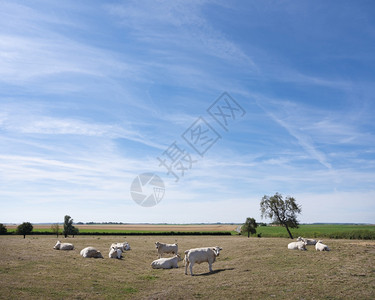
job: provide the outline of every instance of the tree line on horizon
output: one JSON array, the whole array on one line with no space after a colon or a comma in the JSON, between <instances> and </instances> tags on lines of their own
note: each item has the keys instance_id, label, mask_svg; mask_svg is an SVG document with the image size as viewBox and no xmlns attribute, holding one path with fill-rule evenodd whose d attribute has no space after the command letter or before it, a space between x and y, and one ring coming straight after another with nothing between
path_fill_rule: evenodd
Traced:
<instances>
[{"instance_id":1,"label":"tree line on horizon","mask_svg":"<svg viewBox=\"0 0 375 300\"><path fill-rule=\"evenodd\" d=\"M297 204L295 198L287 196L284 201L282 194L277 193L273 196L264 195L260 203L261 217L272 219L274 224L280 225L286 228L290 238L293 239L292 233L290 232L290 228L298 228L299 223L297 219L297 214L301 213L301 206ZM79 234L79 229L73 225L73 219L68 215L64 216L63 230L61 232L59 223L55 223L51 225L51 231L58 237L59 234L63 234L65 238L70 235L74 236ZM254 218L248 217L245 222L241 227L241 234L246 232L248 236L256 234L256 228L260 225L265 225L265 223L258 224ZM33 225L29 222L24 222L18 226L15 233L22 235L25 237L33 231ZM7 230L6 226L0 223L0 234L6 234ZM114 224L111 222L106 222L103 224ZM93 222L89 222L88 224L96 224ZM80 222L76 224L83 223Z\"/></svg>"},{"instance_id":2,"label":"tree line on horizon","mask_svg":"<svg viewBox=\"0 0 375 300\"><path fill-rule=\"evenodd\" d=\"M64 220L63 226L63 230L61 232L60 227L61 226L57 223L52 224L51 227L51 231L58 236L60 234L64 234L65 238L72 234L73 238L75 235L79 234L79 229L74 226L73 224L73 220L69 215L65 215ZM33 225L29 222L23 222L23 223L17 226L15 233L18 235L23 235L24 238L28 235L33 231ZM8 234L7 233L7 229L5 225L1 223L0 224L0 235Z\"/></svg>"}]
</instances>

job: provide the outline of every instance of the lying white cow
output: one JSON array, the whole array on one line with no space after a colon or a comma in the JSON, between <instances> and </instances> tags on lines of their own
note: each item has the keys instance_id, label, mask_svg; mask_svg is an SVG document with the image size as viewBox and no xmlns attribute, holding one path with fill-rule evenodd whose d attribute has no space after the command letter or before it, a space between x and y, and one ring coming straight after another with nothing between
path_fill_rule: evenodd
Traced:
<instances>
[{"instance_id":1,"label":"lying white cow","mask_svg":"<svg viewBox=\"0 0 375 300\"><path fill-rule=\"evenodd\" d=\"M185 266L185 273L187 276L187 269L189 265L190 267L190 271L191 275L193 275L193 271L192 269L195 263L199 264L204 262L208 262L209 266L209 271L212 272L212 264L214 263L222 248L221 248L217 246L215 247L198 248L187 250L185 252L185 256L184 260Z\"/></svg>"},{"instance_id":2,"label":"lying white cow","mask_svg":"<svg viewBox=\"0 0 375 300\"><path fill-rule=\"evenodd\" d=\"M327 245L323 244L321 240L320 240L316 243L315 247L316 251L330 251L330 250Z\"/></svg>"},{"instance_id":3,"label":"lying white cow","mask_svg":"<svg viewBox=\"0 0 375 300\"><path fill-rule=\"evenodd\" d=\"M113 243L110 247L110 251L111 249L111 248L116 247L120 249L121 249L122 253L123 252L127 251L131 249L129 243L127 242L123 242L125 243Z\"/></svg>"},{"instance_id":4,"label":"lying white cow","mask_svg":"<svg viewBox=\"0 0 375 300\"><path fill-rule=\"evenodd\" d=\"M302 241L297 241L299 242L292 242L288 244L288 249L293 250L307 250L306 247L306 243Z\"/></svg>"},{"instance_id":5,"label":"lying white cow","mask_svg":"<svg viewBox=\"0 0 375 300\"><path fill-rule=\"evenodd\" d=\"M173 244L168 244L157 242L155 243L159 256L160 259L164 253L167 253L178 254L178 245L177 243Z\"/></svg>"},{"instance_id":6,"label":"lying white cow","mask_svg":"<svg viewBox=\"0 0 375 300\"><path fill-rule=\"evenodd\" d=\"M59 241L57 241L56 246L55 244L54 249L59 250L72 250L74 249L74 245L70 243L62 243Z\"/></svg>"},{"instance_id":7,"label":"lying white cow","mask_svg":"<svg viewBox=\"0 0 375 300\"><path fill-rule=\"evenodd\" d=\"M306 245L314 245L318 242L314 239L307 239L302 237L298 237L297 240L298 241L302 241L306 243Z\"/></svg>"},{"instance_id":8,"label":"lying white cow","mask_svg":"<svg viewBox=\"0 0 375 300\"><path fill-rule=\"evenodd\" d=\"M121 248L116 247L112 247L109 252L109 258L114 258L121 259L122 257L122 252Z\"/></svg>"},{"instance_id":9,"label":"lying white cow","mask_svg":"<svg viewBox=\"0 0 375 300\"><path fill-rule=\"evenodd\" d=\"M92 247L87 247L83 249L82 249L80 253L84 258L103 258L101 252L96 249Z\"/></svg>"},{"instance_id":10,"label":"lying white cow","mask_svg":"<svg viewBox=\"0 0 375 300\"><path fill-rule=\"evenodd\" d=\"M155 260L151 263L151 267L154 269L165 269L178 268L178 262L182 260L179 254L176 255L170 258L160 258L156 260Z\"/></svg>"}]
</instances>

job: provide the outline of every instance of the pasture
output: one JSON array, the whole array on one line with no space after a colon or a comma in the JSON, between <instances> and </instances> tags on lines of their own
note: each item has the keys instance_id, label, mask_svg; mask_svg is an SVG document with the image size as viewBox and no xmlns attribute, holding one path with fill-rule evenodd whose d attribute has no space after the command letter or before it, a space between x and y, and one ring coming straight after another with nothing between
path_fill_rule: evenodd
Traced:
<instances>
[{"instance_id":1,"label":"pasture","mask_svg":"<svg viewBox=\"0 0 375 300\"><path fill-rule=\"evenodd\" d=\"M326 238L361 239L375 239L375 225L360 225L338 224L304 224L300 225L298 229L293 228L289 229L294 237L303 236L307 236L315 238ZM257 229L257 233L261 234L264 237L282 237L289 238L288 234L285 228L280 226L259 226Z\"/></svg>"},{"instance_id":2,"label":"pasture","mask_svg":"<svg viewBox=\"0 0 375 300\"><path fill-rule=\"evenodd\" d=\"M324 240L333 251L327 252L316 252L313 246L308 246L308 251L294 251L286 249L290 239L280 238L249 238L241 236L128 236L80 236L60 240L73 243L77 249L70 251L60 251L52 249L56 241L55 236L27 236L25 240L20 236L0 236L0 299L18 299L22 298L35 299L45 298L106 299L120 298L137 299L228 299L354 299L375 299L375 241L343 240ZM150 264L157 256L154 241L171 243L178 242L180 255L187 249L204 246L222 246L223 250L213 266L214 272L208 274L208 264L194 265L195 276L184 275L183 261L179 263L180 268L168 270L152 270ZM127 240L133 249L124 253L124 260L108 259L109 245L113 242ZM102 252L104 259L86 259L79 256L79 251L86 246L94 246Z\"/></svg>"}]
</instances>

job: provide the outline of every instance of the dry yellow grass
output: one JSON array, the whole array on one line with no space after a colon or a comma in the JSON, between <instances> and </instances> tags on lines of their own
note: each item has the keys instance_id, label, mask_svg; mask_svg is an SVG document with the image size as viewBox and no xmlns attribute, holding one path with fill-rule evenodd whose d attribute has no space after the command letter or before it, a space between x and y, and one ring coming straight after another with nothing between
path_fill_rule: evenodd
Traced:
<instances>
[{"instance_id":1,"label":"dry yellow grass","mask_svg":"<svg viewBox=\"0 0 375 300\"><path fill-rule=\"evenodd\" d=\"M333 250L329 252L316 252L312 245L305 252L287 250L286 246L291 240L278 238L249 238L238 236L133 236L126 238L133 250L125 253L123 260L108 259L108 247L114 241L124 241L125 237L107 236L80 236L63 240L74 243L76 249L68 252L53 250L56 239L52 236L29 236L24 239L20 236L0 236L0 299L7 299L47 299L73 298L78 299L112 299L116 298L135 299L229 299L375 299L375 242L369 240L365 243L347 240L324 240ZM210 275L207 264L195 265L194 270L197 276L184 275L183 262L180 263L181 268L169 270L153 270L150 266L151 261L158 257L154 244L156 240L171 243L178 241L180 254L187 249L204 246L221 246L223 250L213 267L214 272ZM83 259L78 252L86 246L93 246L102 251L105 259Z\"/></svg>"}]
</instances>

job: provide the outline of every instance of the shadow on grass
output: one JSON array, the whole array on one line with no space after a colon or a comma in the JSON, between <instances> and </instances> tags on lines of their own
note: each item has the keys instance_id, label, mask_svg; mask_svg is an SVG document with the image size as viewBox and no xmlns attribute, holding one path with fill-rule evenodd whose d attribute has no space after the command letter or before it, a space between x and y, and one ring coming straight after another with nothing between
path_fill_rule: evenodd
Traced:
<instances>
[{"instance_id":1,"label":"shadow on grass","mask_svg":"<svg viewBox=\"0 0 375 300\"><path fill-rule=\"evenodd\" d=\"M208 276L212 275L225 271L233 270L236 268L226 268L224 269L217 269L212 271L214 272L210 272L199 274L195 274L192 276Z\"/></svg>"}]
</instances>

